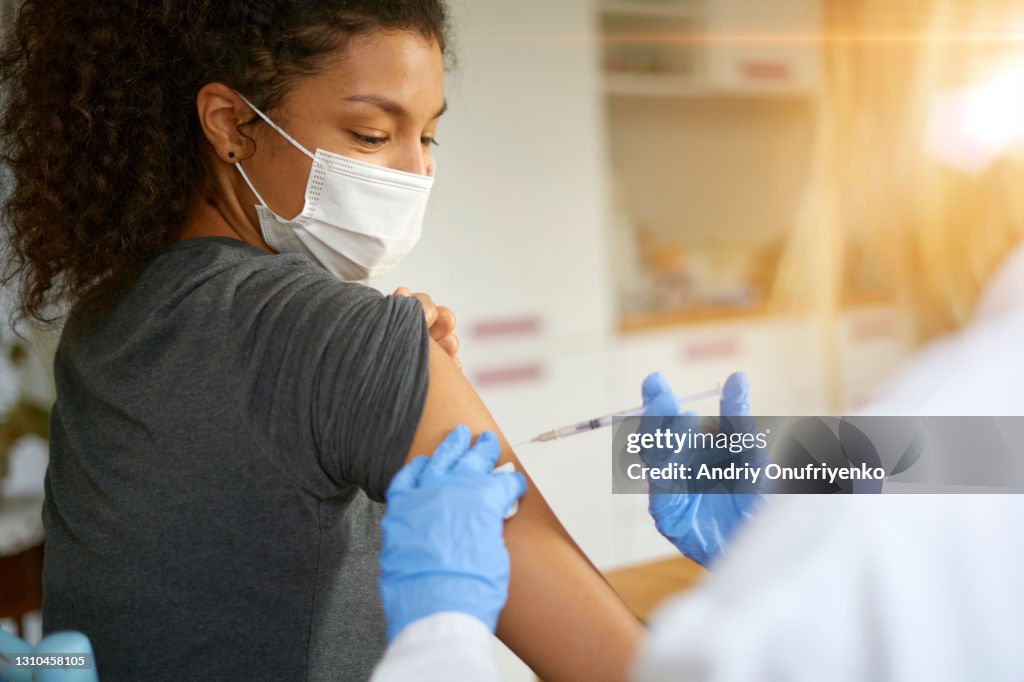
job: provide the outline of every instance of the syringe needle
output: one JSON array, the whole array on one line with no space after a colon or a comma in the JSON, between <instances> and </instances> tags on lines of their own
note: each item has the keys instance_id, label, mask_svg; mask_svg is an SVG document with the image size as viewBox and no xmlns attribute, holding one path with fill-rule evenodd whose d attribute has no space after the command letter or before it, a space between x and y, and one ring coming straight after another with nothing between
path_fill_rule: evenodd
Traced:
<instances>
[{"instance_id":1,"label":"syringe needle","mask_svg":"<svg viewBox=\"0 0 1024 682\"><path fill-rule=\"evenodd\" d=\"M643 406L605 415L541 433L533 438L511 446L515 448L534 443L545 442L592 431L613 424L615 418L641 416L645 410ZM721 396L721 385L717 384L716 388L681 397L678 401L680 405L687 404Z\"/></svg>"}]
</instances>

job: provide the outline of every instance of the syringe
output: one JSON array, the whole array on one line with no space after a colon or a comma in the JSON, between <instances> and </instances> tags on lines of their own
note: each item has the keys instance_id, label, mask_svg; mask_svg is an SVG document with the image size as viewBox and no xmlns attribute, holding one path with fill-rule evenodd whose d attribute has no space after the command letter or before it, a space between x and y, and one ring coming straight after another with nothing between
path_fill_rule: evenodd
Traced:
<instances>
[{"instance_id":1,"label":"syringe","mask_svg":"<svg viewBox=\"0 0 1024 682\"><path fill-rule=\"evenodd\" d=\"M601 428L612 425L615 418L620 417L642 416L646 406L641 406L634 408L613 413L554 429L544 432L529 440L512 446L519 447L526 444L551 441L570 436L588 432ZM708 390L682 397L679 400L680 405L688 404L715 397L721 397L721 386L717 385L714 389Z\"/></svg>"}]
</instances>

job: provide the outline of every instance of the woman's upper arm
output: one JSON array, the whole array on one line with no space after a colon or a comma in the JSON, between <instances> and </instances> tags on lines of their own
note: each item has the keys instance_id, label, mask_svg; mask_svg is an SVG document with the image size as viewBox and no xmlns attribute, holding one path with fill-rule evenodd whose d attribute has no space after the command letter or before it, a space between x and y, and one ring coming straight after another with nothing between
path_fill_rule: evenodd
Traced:
<instances>
[{"instance_id":1,"label":"woman's upper arm","mask_svg":"<svg viewBox=\"0 0 1024 682\"><path fill-rule=\"evenodd\" d=\"M641 625L571 539L531 480L526 494L520 502L518 513L506 523L505 540L511 556L511 576L508 602L499 621L497 635L545 680L624 680L642 632ZM503 446L500 462L511 461L529 477L482 402L456 365L435 342L429 341L429 384L426 399L408 457L431 453L444 436L457 424L466 424L476 434L488 429L497 433Z\"/></svg>"},{"instance_id":2,"label":"woman's upper arm","mask_svg":"<svg viewBox=\"0 0 1024 682\"><path fill-rule=\"evenodd\" d=\"M225 374L237 397L242 416L263 452L285 476L318 497L331 497L347 486L357 485L380 502L393 475L402 465L419 421L428 386L428 335L422 307L416 299L383 295L362 285L343 283L313 268L271 264L256 271L237 288L227 341Z\"/></svg>"}]
</instances>

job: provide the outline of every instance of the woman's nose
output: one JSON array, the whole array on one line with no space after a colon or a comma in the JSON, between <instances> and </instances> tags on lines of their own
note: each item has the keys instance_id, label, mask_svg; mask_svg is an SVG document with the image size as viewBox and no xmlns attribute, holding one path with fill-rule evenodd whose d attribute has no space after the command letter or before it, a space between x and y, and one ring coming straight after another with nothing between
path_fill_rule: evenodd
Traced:
<instances>
[{"instance_id":1,"label":"woman's nose","mask_svg":"<svg viewBox=\"0 0 1024 682\"><path fill-rule=\"evenodd\" d=\"M421 175L427 175L430 162L430 157L428 151L424 150L422 145L417 138L415 147L404 150L397 158L393 159L392 168L398 170Z\"/></svg>"}]
</instances>

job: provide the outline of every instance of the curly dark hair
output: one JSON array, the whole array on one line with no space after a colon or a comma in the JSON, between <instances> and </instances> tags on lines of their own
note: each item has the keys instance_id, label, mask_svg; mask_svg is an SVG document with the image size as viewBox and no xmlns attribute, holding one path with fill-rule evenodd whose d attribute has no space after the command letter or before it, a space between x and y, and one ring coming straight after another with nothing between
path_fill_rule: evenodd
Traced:
<instances>
[{"instance_id":1,"label":"curly dark hair","mask_svg":"<svg viewBox=\"0 0 1024 682\"><path fill-rule=\"evenodd\" d=\"M69 306L79 302L104 309L134 281L148 257L173 240L192 201L211 192L211 176L202 156L205 143L196 111L196 93L208 82L222 82L243 93L264 111L273 110L300 76L316 73L352 36L378 29L415 31L437 42L450 67L449 14L444 0L123 0L103 3L77 0L23 0L0 50L0 130L6 200L0 214L6 239L0 285L17 284L19 297L15 315L45 325L61 321Z\"/></svg>"}]
</instances>

